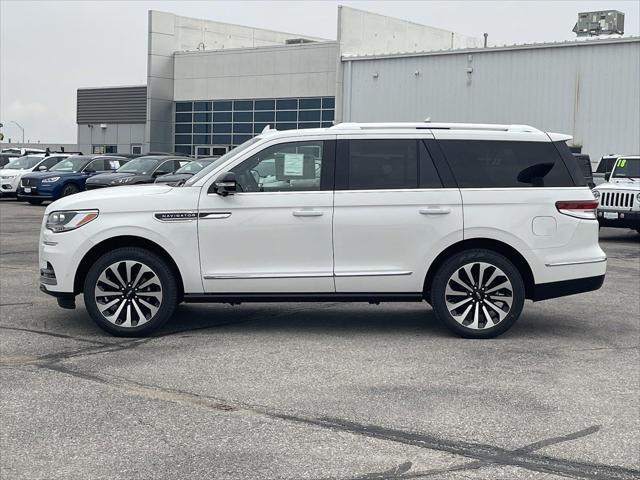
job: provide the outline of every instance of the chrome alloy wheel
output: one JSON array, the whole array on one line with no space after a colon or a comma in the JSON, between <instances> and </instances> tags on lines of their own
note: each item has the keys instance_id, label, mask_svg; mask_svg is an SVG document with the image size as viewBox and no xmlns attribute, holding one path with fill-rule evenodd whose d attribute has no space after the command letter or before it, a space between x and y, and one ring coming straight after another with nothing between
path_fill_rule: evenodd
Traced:
<instances>
[{"instance_id":1,"label":"chrome alloy wheel","mask_svg":"<svg viewBox=\"0 0 640 480\"><path fill-rule=\"evenodd\" d=\"M103 270L96 283L94 293L96 305L103 317L109 322L121 327L138 327L151 320L158 311L163 297L161 283L156 273L148 266L138 261L124 260L113 263Z\"/></svg>"},{"instance_id":2,"label":"chrome alloy wheel","mask_svg":"<svg viewBox=\"0 0 640 480\"><path fill-rule=\"evenodd\" d=\"M473 262L462 266L453 273L447 282L445 293L445 300L446 306L451 316L464 327L475 330L491 328L503 321L511 310L514 294L512 285L509 279L503 271L494 265L483 262Z\"/></svg>"}]
</instances>

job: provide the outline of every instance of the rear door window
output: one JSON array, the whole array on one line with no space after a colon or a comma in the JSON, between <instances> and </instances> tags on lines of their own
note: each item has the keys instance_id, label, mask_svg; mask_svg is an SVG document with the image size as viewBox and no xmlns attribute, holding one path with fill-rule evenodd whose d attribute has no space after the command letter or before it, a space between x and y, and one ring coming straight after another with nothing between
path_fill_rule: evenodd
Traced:
<instances>
[{"instance_id":1,"label":"rear door window","mask_svg":"<svg viewBox=\"0 0 640 480\"><path fill-rule=\"evenodd\" d=\"M357 139L355 140L345 140L343 145L349 151L341 158L347 162L346 168L342 169L346 175L346 185L349 190L403 189L414 189L418 187L418 156L417 141L413 139Z\"/></svg>"},{"instance_id":2,"label":"rear door window","mask_svg":"<svg viewBox=\"0 0 640 480\"><path fill-rule=\"evenodd\" d=\"M573 187L575 183L556 147L550 142L503 141L483 140L440 140L440 145L455 176L460 188L504 188L539 187Z\"/></svg>"}]
</instances>

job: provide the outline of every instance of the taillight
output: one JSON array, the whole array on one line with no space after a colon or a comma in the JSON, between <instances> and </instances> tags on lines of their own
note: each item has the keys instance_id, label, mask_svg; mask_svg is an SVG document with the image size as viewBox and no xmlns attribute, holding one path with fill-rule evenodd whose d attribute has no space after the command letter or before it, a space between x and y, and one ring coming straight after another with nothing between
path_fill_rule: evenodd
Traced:
<instances>
[{"instance_id":1,"label":"taillight","mask_svg":"<svg viewBox=\"0 0 640 480\"><path fill-rule=\"evenodd\" d=\"M598 205L598 201L594 200L570 200L566 201L557 201L555 205L558 211L563 214L577 218L584 219L596 219L596 209Z\"/></svg>"}]
</instances>

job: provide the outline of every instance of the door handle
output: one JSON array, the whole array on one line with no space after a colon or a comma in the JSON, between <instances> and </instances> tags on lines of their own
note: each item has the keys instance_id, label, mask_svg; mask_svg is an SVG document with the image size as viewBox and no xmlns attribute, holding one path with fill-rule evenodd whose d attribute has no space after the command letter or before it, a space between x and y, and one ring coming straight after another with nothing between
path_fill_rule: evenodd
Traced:
<instances>
[{"instance_id":1,"label":"door handle","mask_svg":"<svg viewBox=\"0 0 640 480\"><path fill-rule=\"evenodd\" d=\"M324 212L319 210L294 210L292 213L293 216L300 217L314 217L321 216L325 213Z\"/></svg>"},{"instance_id":2,"label":"door handle","mask_svg":"<svg viewBox=\"0 0 640 480\"><path fill-rule=\"evenodd\" d=\"M423 215L440 215L447 214L451 212L451 209L447 207L424 207L419 209L419 213Z\"/></svg>"},{"instance_id":3,"label":"door handle","mask_svg":"<svg viewBox=\"0 0 640 480\"><path fill-rule=\"evenodd\" d=\"M200 214L199 219L203 220L208 219L225 219L230 217L231 216L231 212L214 212L210 213L202 213Z\"/></svg>"}]
</instances>

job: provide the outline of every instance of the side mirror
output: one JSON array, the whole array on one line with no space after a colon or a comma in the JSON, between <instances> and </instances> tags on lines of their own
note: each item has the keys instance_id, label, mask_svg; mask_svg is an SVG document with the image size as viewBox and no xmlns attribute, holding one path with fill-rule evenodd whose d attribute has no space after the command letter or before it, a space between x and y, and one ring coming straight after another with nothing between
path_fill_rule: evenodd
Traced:
<instances>
[{"instance_id":1,"label":"side mirror","mask_svg":"<svg viewBox=\"0 0 640 480\"><path fill-rule=\"evenodd\" d=\"M40 165L37 170L40 171L47 171L47 167L44 165Z\"/></svg>"},{"instance_id":2,"label":"side mirror","mask_svg":"<svg viewBox=\"0 0 640 480\"><path fill-rule=\"evenodd\" d=\"M231 172L227 172L218 177L212 186L215 193L219 195L224 197L235 194L238 186L236 177L235 173Z\"/></svg>"},{"instance_id":3,"label":"side mirror","mask_svg":"<svg viewBox=\"0 0 640 480\"><path fill-rule=\"evenodd\" d=\"M604 176L605 181L607 182L609 181L611 176L611 172L606 172Z\"/></svg>"}]
</instances>

